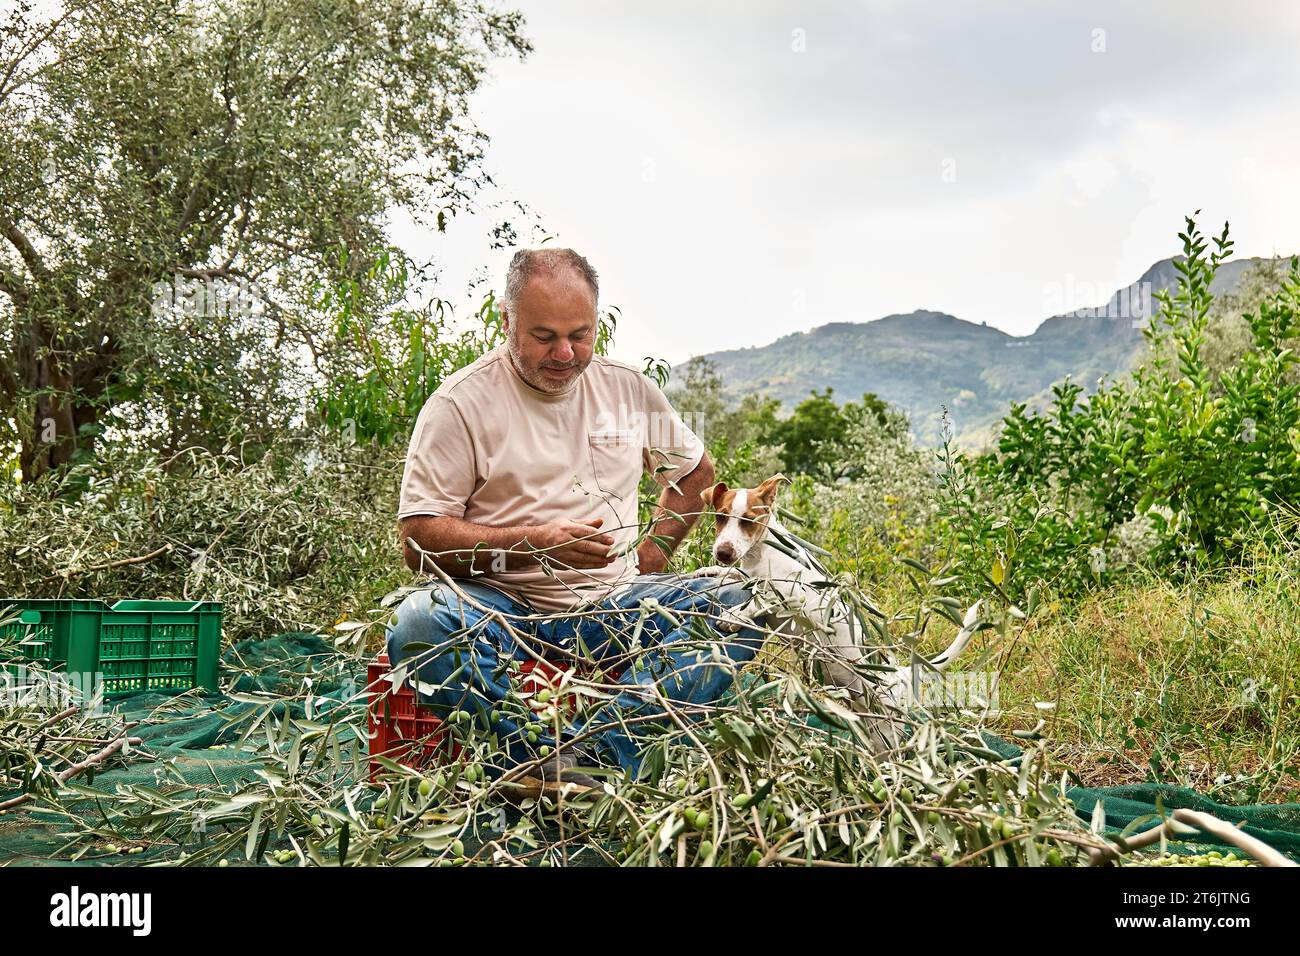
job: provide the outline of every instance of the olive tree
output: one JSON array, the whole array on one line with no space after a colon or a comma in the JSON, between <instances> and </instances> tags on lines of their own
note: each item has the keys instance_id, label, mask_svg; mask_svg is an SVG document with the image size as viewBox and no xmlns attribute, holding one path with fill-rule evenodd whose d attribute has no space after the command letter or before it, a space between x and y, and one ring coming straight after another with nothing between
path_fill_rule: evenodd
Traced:
<instances>
[{"instance_id":1,"label":"olive tree","mask_svg":"<svg viewBox=\"0 0 1300 956\"><path fill-rule=\"evenodd\" d=\"M481 161L485 136L469 121L467 103L494 56L527 54L521 17L473 0L71 0L51 5L18 0L0 26L0 452L29 481L92 449L96 434L109 427L158 429L162 447L202 440L221 428L274 424L293 388L295 356L308 368L329 350L330 322L312 314L311 289L365 273L374 249L383 248L385 214L398 205L440 230L486 178Z\"/></svg>"}]
</instances>

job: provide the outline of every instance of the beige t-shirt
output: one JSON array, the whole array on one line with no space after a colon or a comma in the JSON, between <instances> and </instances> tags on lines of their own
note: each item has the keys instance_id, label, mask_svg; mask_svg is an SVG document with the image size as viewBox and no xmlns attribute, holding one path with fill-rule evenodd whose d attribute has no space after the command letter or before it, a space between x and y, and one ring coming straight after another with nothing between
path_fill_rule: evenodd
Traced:
<instances>
[{"instance_id":1,"label":"beige t-shirt","mask_svg":"<svg viewBox=\"0 0 1300 956\"><path fill-rule=\"evenodd\" d=\"M537 525L557 519L604 519L599 531L613 535L616 549L634 540L638 531L637 490L643 472L650 471L661 486L690 474L704 455L702 442L682 421L658 386L636 368L597 355L564 393L552 395L529 386L516 371L503 344L445 380L425 404L415 423L405 464L398 516L443 515L489 526ZM474 580L487 580L542 612L566 611L584 600L598 600L639 573L635 547L602 570L553 568L553 576L536 565L524 570L491 572Z\"/></svg>"}]
</instances>

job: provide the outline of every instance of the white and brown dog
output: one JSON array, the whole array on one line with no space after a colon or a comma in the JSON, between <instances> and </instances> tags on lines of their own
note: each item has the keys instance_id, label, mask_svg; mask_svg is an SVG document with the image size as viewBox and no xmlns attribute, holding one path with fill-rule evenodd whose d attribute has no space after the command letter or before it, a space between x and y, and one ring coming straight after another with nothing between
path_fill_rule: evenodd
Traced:
<instances>
[{"instance_id":1,"label":"white and brown dog","mask_svg":"<svg viewBox=\"0 0 1300 956\"><path fill-rule=\"evenodd\" d=\"M695 575L734 576L737 568L748 577L768 582L780 600L758 610L770 614L777 602L775 633L811 641L828 683L847 690L853 709L881 718L872 723L881 747L894 747L899 739L899 719L905 715L907 695L914 675L914 667L897 665L886 648L867 646L862 624L850 603L838 595L828 573L808 547L781 524L776 515L776 494L784 475L775 475L752 489L731 489L722 481L701 493L704 506L716 514L716 537L712 552L716 565L700 568ZM963 652L977 627L978 603L968 612L958 635L944 652L926 660L927 667L941 672Z\"/></svg>"}]
</instances>

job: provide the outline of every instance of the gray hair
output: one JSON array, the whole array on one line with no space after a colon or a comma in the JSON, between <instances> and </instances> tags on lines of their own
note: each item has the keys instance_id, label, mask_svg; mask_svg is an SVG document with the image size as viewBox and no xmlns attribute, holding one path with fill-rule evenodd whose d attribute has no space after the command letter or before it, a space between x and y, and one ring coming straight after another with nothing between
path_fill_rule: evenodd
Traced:
<instances>
[{"instance_id":1,"label":"gray hair","mask_svg":"<svg viewBox=\"0 0 1300 956\"><path fill-rule=\"evenodd\" d=\"M508 268L505 291L501 298L502 306L513 316L517 301L530 280L538 275L544 274L550 276L564 268L570 269L588 283L598 303L599 297L598 274L586 258L571 249L565 248L543 248L539 249L521 249L514 254Z\"/></svg>"}]
</instances>

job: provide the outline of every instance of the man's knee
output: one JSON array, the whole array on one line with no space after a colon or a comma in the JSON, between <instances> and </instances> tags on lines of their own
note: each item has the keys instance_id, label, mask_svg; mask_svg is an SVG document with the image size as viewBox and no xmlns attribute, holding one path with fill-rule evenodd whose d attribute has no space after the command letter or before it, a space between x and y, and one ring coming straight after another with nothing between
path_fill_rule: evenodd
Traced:
<instances>
[{"instance_id":1,"label":"man's knee","mask_svg":"<svg viewBox=\"0 0 1300 956\"><path fill-rule=\"evenodd\" d=\"M407 657L405 650L406 644L417 643L435 645L446 641L465 626L465 609L454 593L440 585L414 591L406 597L396 610L386 633L387 652L391 663L395 665Z\"/></svg>"},{"instance_id":2,"label":"man's knee","mask_svg":"<svg viewBox=\"0 0 1300 956\"><path fill-rule=\"evenodd\" d=\"M714 602L721 607L733 609L740 609L749 604L753 601L753 592L742 583L737 582L719 585L710 595Z\"/></svg>"}]
</instances>

